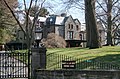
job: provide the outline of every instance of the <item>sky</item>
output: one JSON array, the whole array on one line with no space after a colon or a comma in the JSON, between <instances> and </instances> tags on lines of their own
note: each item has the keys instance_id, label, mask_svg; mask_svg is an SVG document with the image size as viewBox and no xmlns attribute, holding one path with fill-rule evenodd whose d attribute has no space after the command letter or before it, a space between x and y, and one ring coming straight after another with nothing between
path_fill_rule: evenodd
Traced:
<instances>
[{"instance_id":1,"label":"sky","mask_svg":"<svg viewBox=\"0 0 120 79\"><path fill-rule=\"evenodd\" d=\"M85 19L84 12L85 11L75 8L69 9L69 11L65 11L64 8L66 6L62 5L61 4L61 0L46 0L45 5L44 3L45 8L46 6L47 8L51 15L52 14L57 14L58 15L62 13L67 13L68 17L70 15L72 15L73 19L77 19L75 18L80 19L78 20L82 23L85 23L84 17ZM18 0L21 6L23 4L23 0ZM26 0L27 5L29 5L29 1L31 0ZM48 8L49 6L53 9Z\"/></svg>"}]
</instances>

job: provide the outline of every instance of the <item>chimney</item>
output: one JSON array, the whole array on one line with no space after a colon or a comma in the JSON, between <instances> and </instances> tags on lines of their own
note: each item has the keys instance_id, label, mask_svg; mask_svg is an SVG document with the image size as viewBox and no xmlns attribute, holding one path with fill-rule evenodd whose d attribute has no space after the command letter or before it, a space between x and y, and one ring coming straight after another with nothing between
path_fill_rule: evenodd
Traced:
<instances>
[{"instance_id":1,"label":"chimney","mask_svg":"<svg viewBox=\"0 0 120 79\"><path fill-rule=\"evenodd\" d=\"M66 13L62 13L61 15L62 17L66 17L68 15Z\"/></svg>"}]
</instances>

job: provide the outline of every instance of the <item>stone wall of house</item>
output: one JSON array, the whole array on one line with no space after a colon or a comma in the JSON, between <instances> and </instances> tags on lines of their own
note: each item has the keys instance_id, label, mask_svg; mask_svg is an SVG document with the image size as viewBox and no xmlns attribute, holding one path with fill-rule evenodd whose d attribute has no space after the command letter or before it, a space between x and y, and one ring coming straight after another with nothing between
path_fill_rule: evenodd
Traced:
<instances>
[{"instance_id":1,"label":"stone wall of house","mask_svg":"<svg viewBox=\"0 0 120 79\"><path fill-rule=\"evenodd\" d=\"M65 29L64 31L64 26L55 26L55 34L56 34L64 38L65 36L64 37L65 32L64 34Z\"/></svg>"},{"instance_id":2,"label":"stone wall of house","mask_svg":"<svg viewBox=\"0 0 120 79\"><path fill-rule=\"evenodd\" d=\"M66 22L65 25L65 40L72 40L70 39L69 38L69 32L72 31L73 33L73 40L80 40L79 36L79 32L81 31L77 30L76 25L72 17L69 16L69 17Z\"/></svg>"}]
</instances>

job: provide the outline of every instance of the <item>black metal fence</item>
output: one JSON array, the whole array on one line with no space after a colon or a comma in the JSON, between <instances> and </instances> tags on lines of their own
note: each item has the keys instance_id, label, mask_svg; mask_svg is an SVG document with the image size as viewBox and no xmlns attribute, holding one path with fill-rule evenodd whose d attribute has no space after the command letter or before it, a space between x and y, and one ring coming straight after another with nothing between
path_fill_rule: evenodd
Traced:
<instances>
[{"instance_id":1,"label":"black metal fence","mask_svg":"<svg viewBox=\"0 0 120 79\"><path fill-rule=\"evenodd\" d=\"M68 56L64 55L52 54L53 53L47 55L47 69L62 69L62 61L75 61L76 64L75 67L76 65L75 69L84 70L120 70L120 66L118 64L107 62L102 61L102 62L97 60L91 59L86 60L87 58L80 59Z\"/></svg>"},{"instance_id":2,"label":"black metal fence","mask_svg":"<svg viewBox=\"0 0 120 79\"><path fill-rule=\"evenodd\" d=\"M0 53L0 79L9 78L28 78L28 70L27 59L27 55L28 57L27 53L12 53L6 52L4 53Z\"/></svg>"}]
</instances>

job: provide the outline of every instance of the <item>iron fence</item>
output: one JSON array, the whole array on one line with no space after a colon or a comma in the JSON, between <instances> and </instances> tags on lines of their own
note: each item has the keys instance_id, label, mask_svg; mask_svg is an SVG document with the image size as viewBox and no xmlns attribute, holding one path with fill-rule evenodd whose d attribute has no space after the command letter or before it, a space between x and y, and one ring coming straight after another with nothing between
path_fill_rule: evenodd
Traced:
<instances>
[{"instance_id":1,"label":"iron fence","mask_svg":"<svg viewBox=\"0 0 120 79\"><path fill-rule=\"evenodd\" d=\"M28 78L28 69L27 60L28 54L26 53L12 53L7 52L3 53L0 53L0 79L9 78Z\"/></svg>"},{"instance_id":2,"label":"iron fence","mask_svg":"<svg viewBox=\"0 0 120 79\"><path fill-rule=\"evenodd\" d=\"M83 58L83 59L73 57L64 55L56 54L50 53L52 54L48 54L47 57L47 69L62 69L62 61L75 61L76 64L75 67L76 65L75 69L83 70L87 69L88 70L120 70L120 66L117 64L108 62L100 61L93 59L88 59L87 61L87 58Z\"/></svg>"}]
</instances>

